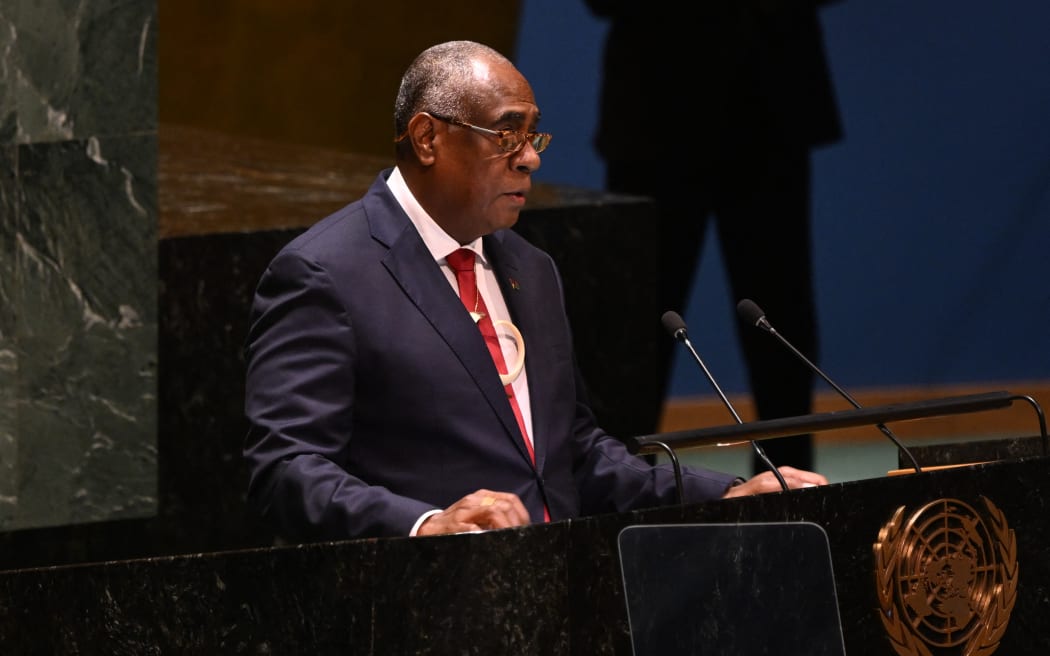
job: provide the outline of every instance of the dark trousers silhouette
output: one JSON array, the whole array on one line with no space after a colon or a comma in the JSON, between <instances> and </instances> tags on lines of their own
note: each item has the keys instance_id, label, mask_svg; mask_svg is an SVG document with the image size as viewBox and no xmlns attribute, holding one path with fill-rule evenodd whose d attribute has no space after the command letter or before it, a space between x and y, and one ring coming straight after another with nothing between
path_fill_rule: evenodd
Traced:
<instances>
[{"instance_id":1,"label":"dark trousers silhouette","mask_svg":"<svg viewBox=\"0 0 1050 656\"><path fill-rule=\"evenodd\" d=\"M728 312L735 316L735 303L746 297L760 305L780 333L812 361L817 361L817 334L811 256L810 203L810 149L798 146L741 146L692 165L680 161L661 166L639 161L612 161L607 163L607 187L617 192L648 196L658 201L658 223L650 228L659 231L661 247L661 292L663 308L684 313L710 221L714 222L733 300L730 308L700 308L700 314ZM813 373L772 336L737 321L737 333L747 366L750 386L759 418L766 419L811 413ZM763 441L763 446L774 464L813 469L812 436L804 435ZM652 423L657 426L676 348L675 341L665 337L657 350L665 367L663 380L653 382L662 393L653 396ZM767 469L756 458L755 472Z\"/></svg>"}]
</instances>

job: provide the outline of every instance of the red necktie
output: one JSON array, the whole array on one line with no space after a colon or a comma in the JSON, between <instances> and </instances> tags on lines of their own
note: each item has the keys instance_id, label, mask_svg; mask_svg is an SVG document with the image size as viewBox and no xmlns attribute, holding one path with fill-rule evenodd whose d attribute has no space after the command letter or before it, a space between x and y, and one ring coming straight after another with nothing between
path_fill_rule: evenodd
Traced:
<instances>
[{"instance_id":1,"label":"red necktie","mask_svg":"<svg viewBox=\"0 0 1050 656\"><path fill-rule=\"evenodd\" d=\"M499 373L504 374L508 371L495 329L484 302L477 287L475 268L475 253L468 249L460 249L447 256L446 260L456 275L461 300L476 322ZM511 384L506 384L505 388L506 394L514 413L531 461L535 464L534 448L526 430L524 419ZM545 505L544 510L544 521L550 521L549 513Z\"/></svg>"},{"instance_id":2,"label":"red necktie","mask_svg":"<svg viewBox=\"0 0 1050 656\"><path fill-rule=\"evenodd\" d=\"M493 323L487 312L485 304L478 291L475 270L475 253L468 249L460 249L447 256L447 261L456 274L460 297L465 306L475 319L499 373L504 374L508 371ZM523 436L531 459L535 464L535 457L533 447L526 430L525 423L511 384L506 384L505 390Z\"/></svg>"}]
</instances>

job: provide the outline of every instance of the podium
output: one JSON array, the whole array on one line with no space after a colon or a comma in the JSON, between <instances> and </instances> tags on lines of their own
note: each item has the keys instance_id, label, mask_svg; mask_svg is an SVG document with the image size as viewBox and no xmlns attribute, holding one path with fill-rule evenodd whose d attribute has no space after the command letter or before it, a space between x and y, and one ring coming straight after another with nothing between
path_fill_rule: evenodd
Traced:
<instances>
[{"instance_id":1,"label":"podium","mask_svg":"<svg viewBox=\"0 0 1050 656\"><path fill-rule=\"evenodd\" d=\"M1045 558L1050 536L1050 459L1042 456L704 503L659 508L478 534L336 542L0 572L0 644L6 653L155 653L565 654L633 654L617 539L627 526L767 522L812 522L827 533L846 654L907 654L917 639L884 619L880 587L892 574L873 548L895 518L906 517L925 507L954 500L960 507L997 508L999 522L991 531L1009 542L1009 570L1001 583L1013 591L1010 611L983 620L986 628L1001 631L995 653L1013 656L1049 653L1050 637L1044 622L1050 611L1050 559ZM929 653L962 653L958 645Z\"/></svg>"}]
</instances>

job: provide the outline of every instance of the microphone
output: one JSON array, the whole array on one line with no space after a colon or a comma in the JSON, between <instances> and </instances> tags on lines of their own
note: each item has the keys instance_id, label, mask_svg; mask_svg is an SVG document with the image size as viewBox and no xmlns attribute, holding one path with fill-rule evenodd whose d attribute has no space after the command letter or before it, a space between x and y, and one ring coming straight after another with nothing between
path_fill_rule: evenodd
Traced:
<instances>
[{"instance_id":1,"label":"microphone","mask_svg":"<svg viewBox=\"0 0 1050 656\"><path fill-rule=\"evenodd\" d=\"M683 343L687 348L700 367L713 388L738 424L743 424L742 420L691 343L688 336L685 322L677 312L667 311L662 316L662 322L664 327L675 340ZM757 441L753 440L749 442L757 455L776 477L785 492L789 488L783 476L769 458Z\"/></svg>"},{"instance_id":2,"label":"microphone","mask_svg":"<svg viewBox=\"0 0 1050 656\"><path fill-rule=\"evenodd\" d=\"M818 367L797 349L772 326L759 306L750 299L742 299L737 306L739 318L746 323L753 325L769 333L775 337L812 370L825 380L829 385L855 408L860 409L862 406ZM911 462L916 473L923 472L916 460L910 452L884 424L880 423L876 427L893 442L897 447Z\"/></svg>"}]
</instances>

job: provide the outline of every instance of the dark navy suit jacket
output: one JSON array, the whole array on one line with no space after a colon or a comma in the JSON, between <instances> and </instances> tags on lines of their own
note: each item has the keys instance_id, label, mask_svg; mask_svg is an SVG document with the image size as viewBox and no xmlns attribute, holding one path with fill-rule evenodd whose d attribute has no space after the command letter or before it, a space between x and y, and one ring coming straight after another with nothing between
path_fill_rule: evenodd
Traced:
<instances>
[{"instance_id":1,"label":"dark navy suit jacket","mask_svg":"<svg viewBox=\"0 0 1050 656\"><path fill-rule=\"evenodd\" d=\"M480 334L410 220L388 190L385 170L363 197L317 223L286 246L270 263L256 290L247 342L246 415L251 423L244 451L250 466L249 502L281 533L291 539L339 539L373 536L405 536L424 511L444 507L480 488L512 492L521 498L534 522L542 520L544 503L555 520L675 502L674 473L666 466L652 467L597 426L577 371L559 274L552 259L510 230L485 237L484 250L493 265L513 321L524 336L536 462L531 463L497 371ZM718 498L734 476L693 468L684 474L687 500Z\"/></svg>"}]
</instances>

